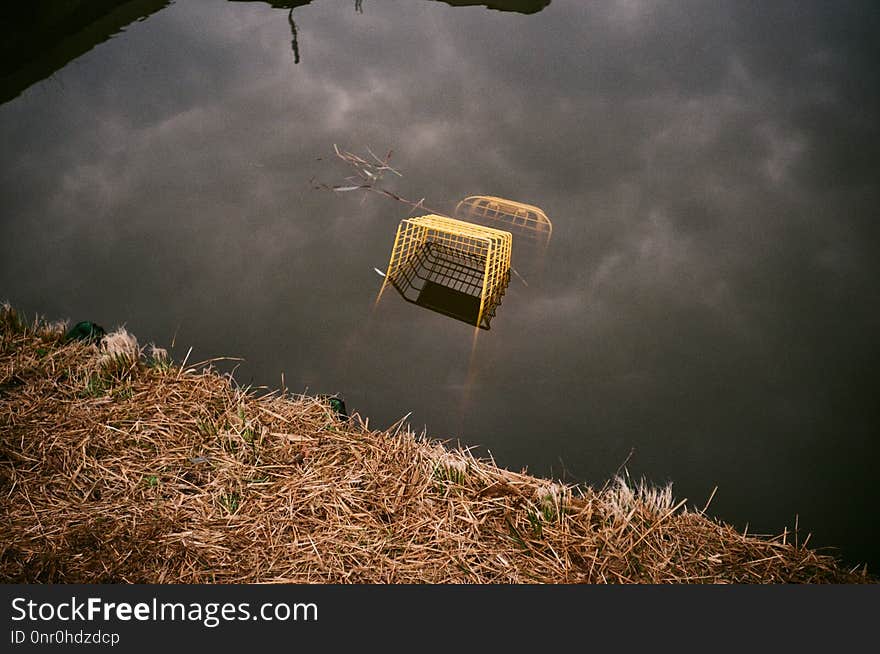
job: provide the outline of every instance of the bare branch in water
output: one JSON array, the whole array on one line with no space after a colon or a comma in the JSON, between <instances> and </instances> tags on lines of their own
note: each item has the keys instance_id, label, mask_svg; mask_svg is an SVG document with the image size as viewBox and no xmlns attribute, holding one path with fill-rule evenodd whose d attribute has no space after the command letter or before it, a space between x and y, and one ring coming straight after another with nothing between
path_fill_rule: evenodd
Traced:
<instances>
[{"instance_id":1,"label":"bare branch in water","mask_svg":"<svg viewBox=\"0 0 880 654\"><path fill-rule=\"evenodd\" d=\"M360 180L360 184L355 183L347 185L328 185L322 183L315 185L315 189L329 190L340 192L359 190L369 191L383 195L410 207L410 213L420 210L430 213L447 216L446 213L428 207L424 204L425 198L415 201L410 200L401 196L378 185L387 172L400 177L404 175L389 164L394 150L389 150L385 157L381 158L368 147L366 149L372 161L340 148L334 143L334 151L338 158L354 169L356 175L347 177L345 181L356 182Z\"/></svg>"},{"instance_id":2,"label":"bare branch in water","mask_svg":"<svg viewBox=\"0 0 880 654\"><path fill-rule=\"evenodd\" d=\"M334 143L334 150L337 156L343 161L354 168L360 178L375 181L381 179L386 172L390 172L398 176L402 177L402 173L390 166L389 162L393 151L389 151L385 158L381 160L368 146L367 150L374 161L372 162L350 152L341 150Z\"/></svg>"}]
</instances>

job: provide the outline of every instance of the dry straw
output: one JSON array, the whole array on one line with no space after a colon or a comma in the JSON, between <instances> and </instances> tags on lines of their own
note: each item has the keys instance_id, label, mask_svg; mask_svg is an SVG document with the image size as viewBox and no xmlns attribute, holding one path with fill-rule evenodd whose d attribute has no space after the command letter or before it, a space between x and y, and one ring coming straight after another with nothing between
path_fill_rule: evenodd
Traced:
<instances>
[{"instance_id":1,"label":"dry straw","mask_svg":"<svg viewBox=\"0 0 880 654\"><path fill-rule=\"evenodd\" d=\"M218 582L448 583L680 583L851 583L872 581L865 571L843 570L836 561L784 536L771 538L743 534L673 500L672 493L616 479L603 489L577 488L502 469L465 451L414 435L403 424L386 431L372 430L357 416L345 421L319 398L246 392L207 365L177 366L158 350L142 353L131 335L111 334L102 344L64 343L62 327L38 322L27 324L7 305L0 316L0 579L5 582L87 582L189 583Z\"/></svg>"}]
</instances>

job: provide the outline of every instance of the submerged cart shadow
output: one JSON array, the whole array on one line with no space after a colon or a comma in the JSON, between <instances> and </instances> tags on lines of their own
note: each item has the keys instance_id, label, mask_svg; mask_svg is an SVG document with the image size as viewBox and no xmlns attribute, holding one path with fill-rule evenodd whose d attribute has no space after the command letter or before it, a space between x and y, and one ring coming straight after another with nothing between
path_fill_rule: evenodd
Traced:
<instances>
[{"instance_id":1,"label":"submerged cart shadow","mask_svg":"<svg viewBox=\"0 0 880 654\"><path fill-rule=\"evenodd\" d=\"M405 301L485 330L489 330L491 321L500 305L510 279L509 271L503 276L503 280L481 313L481 296L483 276L479 260L438 243L426 243L417 249L412 258L390 282Z\"/></svg>"},{"instance_id":2,"label":"submerged cart shadow","mask_svg":"<svg viewBox=\"0 0 880 654\"><path fill-rule=\"evenodd\" d=\"M512 236L509 232L434 214L401 220L396 233L384 282L377 298L377 303L387 286L392 285L407 301L461 320L482 329L487 330L509 282L512 244Z\"/></svg>"}]
</instances>

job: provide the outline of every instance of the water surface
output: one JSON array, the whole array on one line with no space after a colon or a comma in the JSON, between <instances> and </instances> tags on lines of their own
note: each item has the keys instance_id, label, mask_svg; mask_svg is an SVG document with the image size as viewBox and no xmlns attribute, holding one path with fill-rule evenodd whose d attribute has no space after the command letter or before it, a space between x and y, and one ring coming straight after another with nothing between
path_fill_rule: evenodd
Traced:
<instances>
[{"instance_id":1,"label":"water surface","mask_svg":"<svg viewBox=\"0 0 880 654\"><path fill-rule=\"evenodd\" d=\"M852 564L880 565L876 526L878 405L872 382L878 368L878 127L877 18L869 3L772 2L439 2L431 0L279 3L192 1L140 3L126 25L111 21L84 43L58 54L60 37L37 40L0 104L0 294L25 311L128 328L143 341L173 346L177 358L243 357L234 374L239 382L313 393L341 393L348 407L382 428L404 416L417 431L463 443L511 468L599 486L625 464L631 475L673 485L676 496L701 507L718 486L709 513L751 532L776 533L795 527ZM410 209L378 194L315 190L316 184L340 184L351 171L333 154L333 144L355 152L388 152L404 177L386 179L389 190L446 212L467 194L497 195L541 206L554 222L554 236L541 267L523 264L527 286L514 277L489 331L480 333L471 358L473 327L386 295L373 307L397 224Z\"/></svg>"}]
</instances>

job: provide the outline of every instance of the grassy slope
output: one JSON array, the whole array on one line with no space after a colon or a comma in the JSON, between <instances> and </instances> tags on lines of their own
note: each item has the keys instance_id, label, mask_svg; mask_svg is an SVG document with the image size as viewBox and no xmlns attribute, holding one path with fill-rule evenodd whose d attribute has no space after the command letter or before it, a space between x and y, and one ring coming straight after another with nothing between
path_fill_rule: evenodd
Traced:
<instances>
[{"instance_id":1,"label":"grassy slope","mask_svg":"<svg viewBox=\"0 0 880 654\"><path fill-rule=\"evenodd\" d=\"M63 341L63 326L24 324L12 309L4 306L0 320L0 578L4 582L207 582L538 583L589 582L851 583L875 581L864 572L847 572L833 559L782 538L747 536L675 501L668 489L650 489L615 480L601 490L575 488L503 469L412 433L403 425L389 431L370 430L358 417L343 421L320 399L248 393L206 366L178 367L161 356L147 356L119 333L112 348Z\"/></svg>"}]
</instances>

